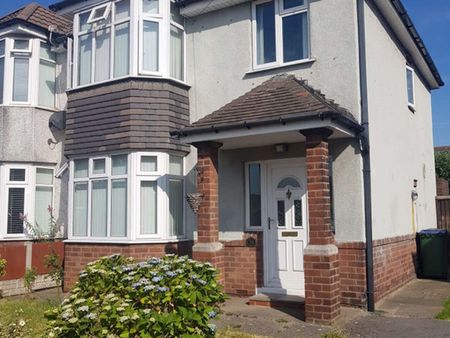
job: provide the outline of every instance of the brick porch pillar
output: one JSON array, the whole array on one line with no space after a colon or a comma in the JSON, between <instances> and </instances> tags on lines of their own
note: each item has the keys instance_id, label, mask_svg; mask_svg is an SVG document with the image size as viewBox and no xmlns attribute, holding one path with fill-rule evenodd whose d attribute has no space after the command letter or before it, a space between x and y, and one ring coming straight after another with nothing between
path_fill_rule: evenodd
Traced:
<instances>
[{"instance_id":1,"label":"brick porch pillar","mask_svg":"<svg viewBox=\"0 0 450 338\"><path fill-rule=\"evenodd\" d=\"M198 171L197 184L197 192L203 194L203 198L197 216L197 232L198 236L197 241L193 247L193 259L212 263L219 271L223 269L224 263L223 244L219 242L219 196L218 163L218 151L221 146L221 143L211 142L203 142L194 144L198 151L198 158L197 167ZM223 275L221 272L221 279L223 282Z\"/></svg>"},{"instance_id":2,"label":"brick porch pillar","mask_svg":"<svg viewBox=\"0 0 450 338\"><path fill-rule=\"evenodd\" d=\"M309 228L309 243L304 252L305 292L305 317L307 321L316 323L329 324L340 315L340 290L338 256L338 249L334 242L334 236L331 229L331 205L329 179L329 158L327 138L331 135L332 131L325 129L313 129L300 132L306 137L307 188L308 194Z\"/></svg>"}]
</instances>

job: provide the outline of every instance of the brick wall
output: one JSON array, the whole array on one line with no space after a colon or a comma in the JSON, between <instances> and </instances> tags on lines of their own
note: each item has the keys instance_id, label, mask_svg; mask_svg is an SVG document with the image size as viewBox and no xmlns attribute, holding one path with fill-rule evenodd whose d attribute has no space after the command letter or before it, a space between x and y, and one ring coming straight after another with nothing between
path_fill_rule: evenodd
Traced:
<instances>
[{"instance_id":1,"label":"brick wall","mask_svg":"<svg viewBox=\"0 0 450 338\"><path fill-rule=\"evenodd\" d=\"M396 289L402 286L415 277L416 273L416 244L414 235L408 235L373 241L374 269L375 301L378 301ZM355 242L357 243L339 243L339 260L341 283L341 303L350 306L364 307L366 303L365 254L365 243Z\"/></svg>"},{"instance_id":2,"label":"brick wall","mask_svg":"<svg viewBox=\"0 0 450 338\"><path fill-rule=\"evenodd\" d=\"M263 234L263 232L247 234L243 240L238 240L223 242L224 246L224 257L225 263L224 267L225 283L225 293L243 296L255 295L256 287L261 287L263 284ZM254 247L249 242L254 242Z\"/></svg>"},{"instance_id":3,"label":"brick wall","mask_svg":"<svg viewBox=\"0 0 450 338\"><path fill-rule=\"evenodd\" d=\"M142 261L152 257L160 257L170 253L175 253L179 255L192 255L192 241L183 241L183 242L163 244L140 244L124 245L114 244L70 243L65 243L65 257L64 266L65 270L64 285L64 290L67 291L76 283L79 274L85 267L89 263L96 260L101 257L116 254L121 254L128 257L133 257L138 261Z\"/></svg>"}]
</instances>

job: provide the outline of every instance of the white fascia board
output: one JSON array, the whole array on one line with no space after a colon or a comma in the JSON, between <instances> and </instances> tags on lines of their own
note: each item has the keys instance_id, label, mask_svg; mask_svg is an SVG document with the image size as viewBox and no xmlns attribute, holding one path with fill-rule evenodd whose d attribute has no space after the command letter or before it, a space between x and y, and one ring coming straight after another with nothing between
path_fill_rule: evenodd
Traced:
<instances>
[{"instance_id":1,"label":"white fascia board","mask_svg":"<svg viewBox=\"0 0 450 338\"><path fill-rule=\"evenodd\" d=\"M225 8L237 5L251 1L247 0L212 0L210 1L202 1L190 4L180 10L181 15L188 18L215 11Z\"/></svg>"},{"instance_id":2,"label":"white fascia board","mask_svg":"<svg viewBox=\"0 0 450 338\"><path fill-rule=\"evenodd\" d=\"M265 126L256 126L249 129L242 127L234 129L216 132L212 131L207 133L190 135L179 138L184 142L190 144L198 142L211 141L217 141L243 137L253 136L284 132L288 132L327 127L341 132L351 137L355 137L355 134L349 130L337 124L330 119L325 119L323 120L319 120L291 122L284 124L286 125L280 124Z\"/></svg>"},{"instance_id":3,"label":"white fascia board","mask_svg":"<svg viewBox=\"0 0 450 338\"><path fill-rule=\"evenodd\" d=\"M416 45L408 30L390 1L386 0L374 0L374 2L385 19L395 34L397 38L410 55L419 71L425 78L429 85L433 89L438 89L440 87L435 78L422 54Z\"/></svg>"},{"instance_id":4,"label":"white fascia board","mask_svg":"<svg viewBox=\"0 0 450 338\"><path fill-rule=\"evenodd\" d=\"M27 26L25 26L20 24L17 24L10 26L0 30L0 37L16 34L23 35L21 34L31 35L35 37L47 40L47 35L44 34L39 31L36 31L31 29Z\"/></svg>"}]
</instances>

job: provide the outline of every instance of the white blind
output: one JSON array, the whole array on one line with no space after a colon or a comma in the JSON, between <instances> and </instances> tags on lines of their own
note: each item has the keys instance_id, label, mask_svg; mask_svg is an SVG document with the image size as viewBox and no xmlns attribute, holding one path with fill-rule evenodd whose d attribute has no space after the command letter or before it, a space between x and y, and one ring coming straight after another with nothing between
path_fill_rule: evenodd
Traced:
<instances>
[{"instance_id":1,"label":"white blind","mask_svg":"<svg viewBox=\"0 0 450 338\"><path fill-rule=\"evenodd\" d=\"M115 30L114 58L114 77L119 77L124 76L129 74L129 27L129 23L127 22L122 24L116 25Z\"/></svg>"},{"instance_id":2,"label":"white blind","mask_svg":"<svg viewBox=\"0 0 450 338\"><path fill-rule=\"evenodd\" d=\"M108 195L107 190L108 183L107 180L102 180L98 181L92 181L91 202L91 236L96 237L106 237L107 233L107 199Z\"/></svg>"},{"instance_id":3,"label":"white blind","mask_svg":"<svg viewBox=\"0 0 450 338\"><path fill-rule=\"evenodd\" d=\"M88 183L82 182L84 183L75 183L74 186L73 209L73 236L87 236L88 204Z\"/></svg>"},{"instance_id":4,"label":"white blind","mask_svg":"<svg viewBox=\"0 0 450 338\"><path fill-rule=\"evenodd\" d=\"M14 57L14 67L13 90L13 101L18 102L28 102L28 94L29 72L29 58L22 58Z\"/></svg>"},{"instance_id":5,"label":"white blind","mask_svg":"<svg viewBox=\"0 0 450 338\"><path fill-rule=\"evenodd\" d=\"M158 53L159 27L158 23L150 21L144 21L143 26L143 66L144 70L149 71L158 71Z\"/></svg>"},{"instance_id":6,"label":"white blind","mask_svg":"<svg viewBox=\"0 0 450 338\"><path fill-rule=\"evenodd\" d=\"M52 108L55 106L55 84L56 68L56 64L43 60L40 61L39 76L39 105Z\"/></svg>"},{"instance_id":7,"label":"white blind","mask_svg":"<svg viewBox=\"0 0 450 338\"><path fill-rule=\"evenodd\" d=\"M35 196L35 221L38 226L45 232L49 231L50 216L48 211L48 207L53 205L53 187L36 187Z\"/></svg>"},{"instance_id":8,"label":"white blind","mask_svg":"<svg viewBox=\"0 0 450 338\"><path fill-rule=\"evenodd\" d=\"M125 179L112 180L111 204L111 237L126 237L127 233L126 231L127 217L127 180Z\"/></svg>"},{"instance_id":9,"label":"white blind","mask_svg":"<svg viewBox=\"0 0 450 338\"><path fill-rule=\"evenodd\" d=\"M184 67L183 69L184 59L183 32L184 31L173 25L171 25L170 34L170 68L171 66L170 73L171 77L181 80L183 80Z\"/></svg>"},{"instance_id":10,"label":"white blind","mask_svg":"<svg viewBox=\"0 0 450 338\"><path fill-rule=\"evenodd\" d=\"M92 33L90 33L79 37L79 49L78 64L79 62L78 69L78 84L81 85L87 84L91 82L91 78L92 42Z\"/></svg>"},{"instance_id":11,"label":"white blind","mask_svg":"<svg viewBox=\"0 0 450 338\"><path fill-rule=\"evenodd\" d=\"M140 232L142 235L149 234L157 234L157 217L156 213L157 207L157 185L155 181L142 181L140 188Z\"/></svg>"},{"instance_id":12,"label":"white blind","mask_svg":"<svg viewBox=\"0 0 450 338\"><path fill-rule=\"evenodd\" d=\"M183 180L171 179L169 182L169 200L170 222L170 235L174 236L177 235L183 235L183 206L184 202L183 197Z\"/></svg>"},{"instance_id":13,"label":"white blind","mask_svg":"<svg viewBox=\"0 0 450 338\"><path fill-rule=\"evenodd\" d=\"M108 80L110 77L110 53L111 33L111 29L107 28L96 32L96 38L95 42L96 46L95 65L95 82L98 82Z\"/></svg>"}]
</instances>

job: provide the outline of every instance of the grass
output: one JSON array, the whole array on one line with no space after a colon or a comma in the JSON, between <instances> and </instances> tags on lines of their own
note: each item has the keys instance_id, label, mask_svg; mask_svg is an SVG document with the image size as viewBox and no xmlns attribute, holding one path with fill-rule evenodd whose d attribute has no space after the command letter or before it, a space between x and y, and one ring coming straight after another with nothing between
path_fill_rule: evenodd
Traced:
<instances>
[{"instance_id":1,"label":"grass","mask_svg":"<svg viewBox=\"0 0 450 338\"><path fill-rule=\"evenodd\" d=\"M27 297L21 298L12 298L0 300L0 321L4 326L19 319L22 319L26 321L26 325L30 332L30 337L41 336L46 328L46 320L44 316L44 312L56 306L60 303L55 300L50 300L34 299Z\"/></svg>"},{"instance_id":2,"label":"grass","mask_svg":"<svg viewBox=\"0 0 450 338\"><path fill-rule=\"evenodd\" d=\"M449 298L444 302L443 307L443 309L437 314L435 318L437 319L444 320L450 320L450 298Z\"/></svg>"}]
</instances>

